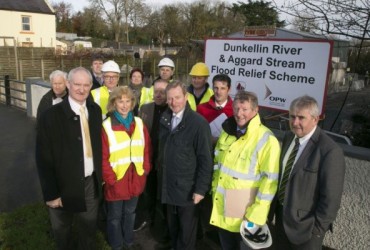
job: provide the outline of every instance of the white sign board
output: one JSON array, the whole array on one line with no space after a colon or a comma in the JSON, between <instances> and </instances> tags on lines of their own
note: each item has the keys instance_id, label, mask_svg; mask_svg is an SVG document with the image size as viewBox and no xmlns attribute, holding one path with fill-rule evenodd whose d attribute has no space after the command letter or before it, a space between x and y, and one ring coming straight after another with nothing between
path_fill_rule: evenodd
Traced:
<instances>
[{"instance_id":1,"label":"white sign board","mask_svg":"<svg viewBox=\"0 0 370 250\"><path fill-rule=\"evenodd\" d=\"M290 103L296 98L303 95L308 95L314 97L317 101L321 111L323 110L330 65L332 42L324 40L286 40L230 39L206 39L205 56L205 62L209 68L210 72L209 81L217 74L227 74L232 80L231 95L233 98L237 91L242 89L256 93L259 101L259 106L279 110L289 110Z\"/></svg>"}]
</instances>

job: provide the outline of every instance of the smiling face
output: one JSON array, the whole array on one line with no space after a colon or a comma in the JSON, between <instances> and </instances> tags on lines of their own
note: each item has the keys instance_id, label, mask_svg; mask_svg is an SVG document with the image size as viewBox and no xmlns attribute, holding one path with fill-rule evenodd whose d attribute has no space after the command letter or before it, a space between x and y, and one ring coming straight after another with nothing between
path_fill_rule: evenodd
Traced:
<instances>
[{"instance_id":1,"label":"smiling face","mask_svg":"<svg viewBox=\"0 0 370 250\"><path fill-rule=\"evenodd\" d=\"M227 82L223 81L216 81L213 83L213 87L215 102L220 105L226 102L228 98L230 90L228 86Z\"/></svg>"},{"instance_id":2,"label":"smiling face","mask_svg":"<svg viewBox=\"0 0 370 250\"><path fill-rule=\"evenodd\" d=\"M137 85L141 84L143 80L142 77L141 73L137 71L133 73L131 77L131 82L133 85Z\"/></svg>"},{"instance_id":3,"label":"smiling face","mask_svg":"<svg viewBox=\"0 0 370 250\"><path fill-rule=\"evenodd\" d=\"M319 117L312 116L310 112L309 108L297 109L298 108L291 110L289 114L289 122L291 130L295 135L299 138L303 137L311 132L316 126L319 120Z\"/></svg>"},{"instance_id":4,"label":"smiling face","mask_svg":"<svg viewBox=\"0 0 370 250\"><path fill-rule=\"evenodd\" d=\"M82 105L86 100L89 95L92 85L91 78L87 73L87 72L81 70L77 70L73 75L70 81L68 82L67 83L67 87L69 91L69 96L74 100L80 104Z\"/></svg>"},{"instance_id":5,"label":"smiling face","mask_svg":"<svg viewBox=\"0 0 370 250\"><path fill-rule=\"evenodd\" d=\"M104 72L104 84L111 92L118 84L119 78L119 74L115 72Z\"/></svg>"},{"instance_id":6,"label":"smiling face","mask_svg":"<svg viewBox=\"0 0 370 250\"><path fill-rule=\"evenodd\" d=\"M178 86L174 88L170 88L167 92L167 103L172 112L176 114L180 112L185 108L187 101L187 94L184 94L182 88L179 86Z\"/></svg>"},{"instance_id":7,"label":"smiling face","mask_svg":"<svg viewBox=\"0 0 370 250\"><path fill-rule=\"evenodd\" d=\"M250 102L246 101L241 102L240 100L237 100L233 102L233 109L234 117L239 128L245 128L247 124L258 112L258 107L253 108Z\"/></svg>"},{"instance_id":8,"label":"smiling face","mask_svg":"<svg viewBox=\"0 0 370 250\"><path fill-rule=\"evenodd\" d=\"M132 99L125 95L124 95L120 97L122 98L117 98L115 101L114 105L117 112L118 112L123 116L121 117L126 118L129 112L132 111L133 107L132 103Z\"/></svg>"}]
</instances>

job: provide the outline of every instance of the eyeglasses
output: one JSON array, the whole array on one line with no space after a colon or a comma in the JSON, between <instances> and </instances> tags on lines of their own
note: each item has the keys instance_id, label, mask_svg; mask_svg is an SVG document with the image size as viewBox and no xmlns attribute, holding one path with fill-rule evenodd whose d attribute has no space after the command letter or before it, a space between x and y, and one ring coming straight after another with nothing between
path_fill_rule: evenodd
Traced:
<instances>
[{"instance_id":1,"label":"eyeglasses","mask_svg":"<svg viewBox=\"0 0 370 250\"><path fill-rule=\"evenodd\" d=\"M114 80L118 79L118 76L104 76L104 78L103 76L104 80Z\"/></svg>"}]
</instances>

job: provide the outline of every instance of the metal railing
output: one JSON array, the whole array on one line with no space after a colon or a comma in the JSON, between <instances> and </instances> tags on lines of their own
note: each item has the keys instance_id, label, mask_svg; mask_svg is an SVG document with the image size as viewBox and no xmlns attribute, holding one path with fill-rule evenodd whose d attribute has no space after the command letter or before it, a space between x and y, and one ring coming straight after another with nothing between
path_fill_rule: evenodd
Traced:
<instances>
[{"instance_id":1,"label":"metal railing","mask_svg":"<svg viewBox=\"0 0 370 250\"><path fill-rule=\"evenodd\" d=\"M11 106L24 110L28 109L27 108L26 89L26 85L24 81L20 81L12 79L11 80L8 74L3 77L0 76L0 102L6 104L7 106Z\"/></svg>"}]
</instances>

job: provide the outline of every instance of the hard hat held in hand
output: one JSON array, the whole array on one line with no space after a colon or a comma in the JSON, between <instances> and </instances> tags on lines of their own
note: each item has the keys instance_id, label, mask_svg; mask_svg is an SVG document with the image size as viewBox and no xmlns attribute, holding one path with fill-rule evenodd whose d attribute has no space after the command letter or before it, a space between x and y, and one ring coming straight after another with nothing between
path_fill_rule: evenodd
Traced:
<instances>
[{"instance_id":1,"label":"hard hat held in hand","mask_svg":"<svg viewBox=\"0 0 370 250\"><path fill-rule=\"evenodd\" d=\"M252 230L250 231L248 230L249 226L248 225L248 221L245 220L241 223L240 228L240 232L242 239L244 243L245 244L253 249L257 249L266 248L270 247L272 244L272 239L271 234L267 225L267 224L264 225L260 227L252 226Z\"/></svg>"},{"instance_id":2,"label":"hard hat held in hand","mask_svg":"<svg viewBox=\"0 0 370 250\"><path fill-rule=\"evenodd\" d=\"M192 68L189 74L191 76L209 76L209 71L208 67L205 63L199 62L200 63L196 63Z\"/></svg>"},{"instance_id":3,"label":"hard hat held in hand","mask_svg":"<svg viewBox=\"0 0 370 250\"><path fill-rule=\"evenodd\" d=\"M174 62L169 58L166 57L166 58L161 59L159 62L158 67L162 67L164 66L168 67L175 68Z\"/></svg>"},{"instance_id":4,"label":"hard hat held in hand","mask_svg":"<svg viewBox=\"0 0 370 250\"><path fill-rule=\"evenodd\" d=\"M110 61L105 62L102 67L102 72L110 72L121 73L120 69L117 63L112 60L108 60Z\"/></svg>"}]
</instances>

